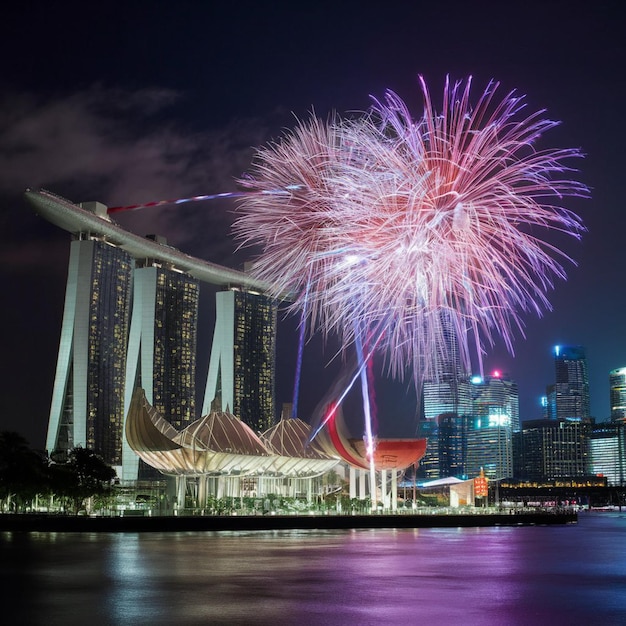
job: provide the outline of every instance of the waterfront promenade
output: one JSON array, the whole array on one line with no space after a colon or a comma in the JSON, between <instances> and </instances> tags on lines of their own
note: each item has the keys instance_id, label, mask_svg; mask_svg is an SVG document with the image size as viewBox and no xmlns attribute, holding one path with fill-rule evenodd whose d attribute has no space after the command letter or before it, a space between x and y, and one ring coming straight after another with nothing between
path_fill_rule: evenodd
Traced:
<instances>
[{"instance_id":1,"label":"waterfront promenade","mask_svg":"<svg viewBox=\"0 0 626 626\"><path fill-rule=\"evenodd\" d=\"M71 516L49 514L0 514L0 531L49 532L144 532L231 531L304 530L347 529L436 528L567 524L577 522L577 513L571 509L559 510L548 510L484 513L388 514L354 515L242 515L172 516L140 516L106 517Z\"/></svg>"}]
</instances>

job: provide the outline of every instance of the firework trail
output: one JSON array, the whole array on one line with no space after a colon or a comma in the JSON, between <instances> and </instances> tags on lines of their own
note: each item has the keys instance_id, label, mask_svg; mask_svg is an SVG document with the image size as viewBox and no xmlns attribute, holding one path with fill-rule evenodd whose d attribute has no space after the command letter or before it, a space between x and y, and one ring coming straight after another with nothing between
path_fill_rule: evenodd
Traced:
<instances>
[{"instance_id":1,"label":"firework trail","mask_svg":"<svg viewBox=\"0 0 626 626\"><path fill-rule=\"evenodd\" d=\"M366 359L364 354L361 329L357 328L355 334L355 344L358 363L361 365L360 372L365 431L366 455L369 462L370 474L370 485L375 486L376 482L375 478L375 461L374 457L375 449L375 443L372 422L370 398L370 389L368 377L368 364L371 363L371 358ZM373 486L372 491L372 503L374 510L376 507L376 490ZM366 367L361 367L366 364Z\"/></svg>"},{"instance_id":2,"label":"firework trail","mask_svg":"<svg viewBox=\"0 0 626 626\"><path fill-rule=\"evenodd\" d=\"M112 207L108 208L106 212L110 214L120 212L137 210L147 208L151 208L169 205L178 205L187 203L229 198L238 198L245 194L245 192L225 192L216 194L193 196L194 197L155 201L133 205Z\"/></svg>"},{"instance_id":3,"label":"firework trail","mask_svg":"<svg viewBox=\"0 0 626 626\"><path fill-rule=\"evenodd\" d=\"M423 78L419 78L425 103L422 117L414 120L404 102L391 91L359 120L304 121L279 141L258 150L250 178L239 182L250 192L239 200L239 216L233 228L243 244L260 244L264 250L255 267L257 277L274 285L274 295L306 293L309 331L336 332L345 349L356 342L355 328L368 329L385 321L386 331L379 346L393 375L400 377L410 370L417 385L438 375L437 355L446 354L446 329L441 319L449 320L458 339L461 360L468 371L474 354L480 365L484 351L499 334L511 352L514 334L523 331L522 315L532 310L539 315L551 307L546 296L556 278L566 278L562 262L570 259L539 234L554 230L578 237L584 229L579 217L559 204L565 196L588 196L587 187L568 178L571 168L564 163L581 155L577 149L538 148L538 139L558 123L544 118L544 111L526 113L523 98L512 92L496 100L497 83L490 83L473 107L470 101L471 80L445 84L442 112L436 111ZM298 295L288 306L302 312L305 303ZM290 192L269 195L276 189Z\"/></svg>"},{"instance_id":4,"label":"firework trail","mask_svg":"<svg viewBox=\"0 0 626 626\"><path fill-rule=\"evenodd\" d=\"M306 329L307 303L307 294L305 294L304 301L304 305L302 309L299 329L298 346L296 368L294 378L293 397L291 418L298 418L298 411L299 393L303 355Z\"/></svg>"}]
</instances>

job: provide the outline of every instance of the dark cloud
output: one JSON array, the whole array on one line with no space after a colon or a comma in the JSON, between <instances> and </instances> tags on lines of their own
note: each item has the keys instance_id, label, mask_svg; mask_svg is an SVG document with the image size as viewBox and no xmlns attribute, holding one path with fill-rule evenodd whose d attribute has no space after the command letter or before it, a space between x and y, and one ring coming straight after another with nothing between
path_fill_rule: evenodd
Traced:
<instances>
[{"instance_id":1,"label":"dark cloud","mask_svg":"<svg viewBox=\"0 0 626 626\"><path fill-rule=\"evenodd\" d=\"M65 196L72 201L97 200L111 206L124 206L145 202L236 190L234 180L248 168L255 147L264 142L268 134L267 123L259 124L257 120L235 120L220 129L200 132L169 121L168 114L174 105L184 105L184 95L171 90L157 88L132 91L96 87L57 98L43 99L28 93L8 93L0 103L0 194L16 196L28 188L45 188ZM200 211L170 208L116 215L123 225L140 234L156 232L165 233L175 246L194 248L195 253L201 254L203 234L212 241L205 247L212 258L231 257L235 246L229 238L232 203L218 202ZM33 264L38 255L27 257Z\"/></svg>"}]
</instances>

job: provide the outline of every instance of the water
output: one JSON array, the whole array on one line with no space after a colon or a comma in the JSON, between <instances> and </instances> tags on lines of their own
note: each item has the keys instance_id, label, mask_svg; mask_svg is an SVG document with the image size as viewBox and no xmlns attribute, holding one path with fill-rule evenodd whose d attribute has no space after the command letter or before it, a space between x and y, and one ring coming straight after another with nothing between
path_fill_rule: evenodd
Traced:
<instances>
[{"instance_id":1,"label":"water","mask_svg":"<svg viewBox=\"0 0 626 626\"><path fill-rule=\"evenodd\" d=\"M626 624L626 513L582 513L578 525L562 526L462 529L320 531L142 534L0 533L1 624L55 625L158 624L348 624L527 625Z\"/></svg>"}]
</instances>

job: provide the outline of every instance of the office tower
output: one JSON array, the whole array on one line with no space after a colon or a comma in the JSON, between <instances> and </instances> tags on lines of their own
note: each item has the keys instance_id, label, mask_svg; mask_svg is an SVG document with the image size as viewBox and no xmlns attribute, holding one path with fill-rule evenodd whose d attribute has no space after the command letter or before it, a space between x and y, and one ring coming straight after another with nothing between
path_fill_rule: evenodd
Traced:
<instances>
[{"instance_id":1,"label":"office tower","mask_svg":"<svg viewBox=\"0 0 626 626\"><path fill-rule=\"evenodd\" d=\"M517 384L508 377L496 371L491 375L484 378L476 377L472 379L472 415L467 421L467 451L466 468L469 476L477 476L482 468L486 476L492 480L513 476L513 455L512 440L513 432L519 430L519 402Z\"/></svg>"},{"instance_id":2,"label":"office tower","mask_svg":"<svg viewBox=\"0 0 626 626\"><path fill-rule=\"evenodd\" d=\"M275 300L258 293L233 289L216 293L216 321L202 414L208 414L212 407L222 411L229 411L241 419L256 432L263 432L275 424L275 355L277 308Z\"/></svg>"},{"instance_id":3,"label":"office tower","mask_svg":"<svg viewBox=\"0 0 626 626\"><path fill-rule=\"evenodd\" d=\"M477 477L482 469L486 477L495 480L513 476L512 431L509 426L479 417L471 416L467 421L467 444L466 469L468 477Z\"/></svg>"},{"instance_id":4,"label":"office tower","mask_svg":"<svg viewBox=\"0 0 626 626\"><path fill-rule=\"evenodd\" d=\"M442 329L443 337L437 353L433 355L434 361L433 367L434 375L431 379L424 381L422 388L422 400L423 420L420 426L422 436L427 437L427 449L420 466L420 475L426 478L433 479L455 476L460 477L465 475L465 417L471 413L471 386L468 373L464 370L454 329L446 318L442 316Z\"/></svg>"},{"instance_id":5,"label":"office tower","mask_svg":"<svg viewBox=\"0 0 626 626\"><path fill-rule=\"evenodd\" d=\"M626 486L626 425L622 420L595 425L591 430L590 441L591 473L596 476L606 476L607 484L611 486Z\"/></svg>"},{"instance_id":6,"label":"office tower","mask_svg":"<svg viewBox=\"0 0 626 626\"><path fill-rule=\"evenodd\" d=\"M439 464L439 478L450 477L454 477L461 478L467 475L465 463L467 447L466 430L466 422L467 416L454 413L449 413L438 416L437 421L437 432Z\"/></svg>"},{"instance_id":7,"label":"office tower","mask_svg":"<svg viewBox=\"0 0 626 626\"><path fill-rule=\"evenodd\" d=\"M626 367L610 370L609 376L611 420L615 421L622 420L626 420Z\"/></svg>"},{"instance_id":8,"label":"office tower","mask_svg":"<svg viewBox=\"0 0 626 626\"><path fill-rule=\"evenodd\" d=\"M419 478L429 481L439 479L440 475L439 434L438 430L437 419L422 419L419 423L419 428L418 437L426 438L427 442L426 451L418 466L416 474Z\"/></svg>"},{"instance_id":9,"label":"office tower","mask_svg":"<svg viewBox=\"0 0 626 626\"><path fill-rule=\"evenodd\" d=\"M548 394L552 399L554 410L549 412L550 418L554 414L555 419L588 419L590 415L589 386L585 348L581 346L556 346L554 350L555 364L555 380L553 393Z\"/></svg>"},{"instance_id":10,"label":"office tower","mask_svg":"<svg viewBox=\"0 0 626 626\"><path fill-rule=\"evenodd\" d=\"M467 415L471 413L472 406L471 389L471 384L469 380L460 378L439 382L425 381L423 385L423 405L424 419L429 420L435 419L440 415L448 414Z\"/></svg>"},{"instance_id":11,"label":"office tower","mask_svg":"<svg viewBox=\"0 0 626 626\"><path fill-rule=\"evenodd\" d=\"M519 397L517 383L508 376L499 371L494 371L491 375L487 375L483 378L477 377L472 377L472 414L485 420L492 425L500 425L505 426L514 432L520 430L519 407Z\"/></svg>"},{"instance_id":12,"label":"office tower","mask_svg":"<svg viewBox=\"0 0 626 626\"><path fill-rule=\"evenodd\" d=\"M459 378L440 382L426 381L423 385L423 418L420 424L420 436L427 437L427 448L421 462L420 475L429 479L449 477L461 477L465 475L465 455L466 449L465 420L472 412L471 385L468 379Z\"/></svg>"},{"instance_id":13,"label":"office tower","mask_svg":"<svg viewBox=\"0 0 626 626\"><path fill-rule=\"evenodd\" d=\"M46 444L49 453L58 452L65 453L76 445L93 449L110 465L120 465L122 460L122 435L124 419L124 387L132 276L132 258L127 252L96 236L80 232L71 243L69 267L60 344Z\"/></svg>"},{"instance_id":14,"label":"office tower","mask_svg":"<svg viewBox=\"0 0 626 626\"><path fill-rule=\"evenodd\" d=\"M589 441L592 427L591 420L581 421L577 420L553 419L525 421L522 427L520 442L520 458L516 466L517 478L532 480L545 480L586 476L590 474L590 466Z\"/></svg>"},{"instance_id":15,"label":"office tower","mask_svg":"<svg viewBox=\"0 0 626 626\"><path fill-rule=\"evenodd\" d=\"M469 379L469 374L463 367L460 355L458 341L452 325L442 314L442 340L434 357L433 367L434 375L423 383L422 404L425 419L433 419L442 414L454 414L463 415L468 413L471 407L471 397Z\"/></svg>"}]
</instances>

